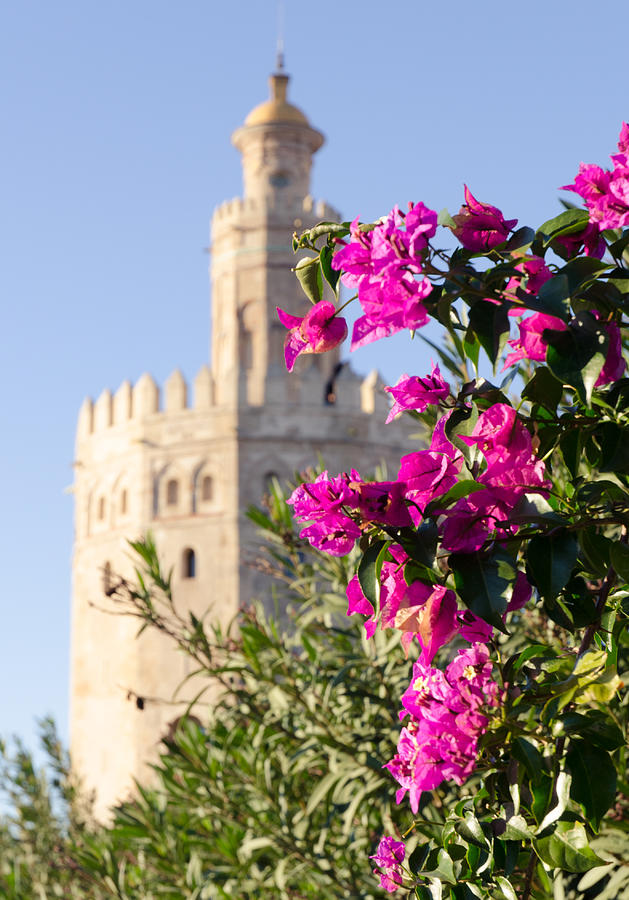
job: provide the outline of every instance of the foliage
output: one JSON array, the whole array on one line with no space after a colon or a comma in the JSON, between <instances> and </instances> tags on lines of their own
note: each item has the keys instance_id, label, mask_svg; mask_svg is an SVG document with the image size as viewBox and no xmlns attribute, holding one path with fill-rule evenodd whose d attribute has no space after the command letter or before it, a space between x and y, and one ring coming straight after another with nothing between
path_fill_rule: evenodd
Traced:
<instances>
[{"instance_id":1,"label":"foliage","mask_svg":"<svg viewBox=\"0 0 629 900\"><path fill-rule=\"evenodd\" d=\"M286 342L287 368L292 369L297 337L300 353L323 352L341 332L340 284L350 287L362 310L353 330L352 349L407 328L415 335L430 319L442 325L443 343L431 343L450 380L435 366L426 377L404 375L389 391L394 402L389 420L406 410L434 427L430 447L404 456L395 480L373 483L356 473L324 474L297 489L290 499L304 539L331 555L342 557L359 543L361 555L348 589L349 611L364 618L368 634L398 630L404 647L418 649L410 681L399 701L405 712L396 753L386 765L399 783L398 802L407 795L415 824L407 844L388 834L375 854L383 886L390 892L407 889L416 897L523 898L629 895L626 758L629 565L629 424L623 348L629 308L629 126L623 125L612 172L584 165L570 188L585 198L587 210L570 209L534 230L505 219L498 208L477 200L467 188L459 214L436 213L417 202L374 223L323 223L294 239L294 250L310 253L307 295L319 314L296 318ZM455 795L440 826L425 822L438 785L449 784ZM435 242L448 228L461 246L447 252ZM456 652L452 639L468 641L472 649ZM530 634L531 615L538 619L537 634ZM323 299L323 283L338 302ZM498 367L510 373L495 384Z\"/></svg>"},{"instance_id":2,"label":"foliage","mask_svg":"<svg viewBox=\"0 0 629 900\"><path fill-rule=\"evenodd\" d=\"M39 765L19 740L12 748L3 743L0 749L0 782L3 792L3 806L5 810L0 818L0 896L9 900L39 900L92 898L98 900L106 895L95 887L92 876L81 867L76 858L89 833L96 833L97 828L91 817L89 798L85 797L70 770L68 754L62 749L51 719L40 722L40 739L45 762Z\"/></svg>"}]
</instances>

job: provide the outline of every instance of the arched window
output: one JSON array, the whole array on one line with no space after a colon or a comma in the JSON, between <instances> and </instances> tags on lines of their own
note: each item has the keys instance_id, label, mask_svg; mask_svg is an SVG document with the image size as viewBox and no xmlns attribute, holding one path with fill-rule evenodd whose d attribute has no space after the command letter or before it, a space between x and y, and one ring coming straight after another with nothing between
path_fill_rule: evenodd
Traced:
<instances>
[{"instance_id":1,"label":"arched window","mask_svg":"<svg viewBox=\"0 0 629 900\"><path fill-rule=\"evenodd\" d=\"M104 497L100 497L98 503L98 510L97 514L99 522L105 520L106 506L106 502Z\"/></svg>"},{"instance_id":2,"label":"arched window","mask_svg":"<svg viewBox=\"0 0 629 900\"><path fill-rule=\"evenodd\" d=\"M278 474L273 471L269 471L264 475L263 484L263 489L266 494L271 494L274 482L278 480L279 478Z\"/></svg>"},{"instance_id":3,"label":"arched window","mask_svg":"<svg viewBox=\"0 0 629 900\"><path fill-rule=\"evenodd\" d=\"M196 577L196 558L194 550L190 548L186 548L183 553L182 566L182 577L191 579Z\"/></svg>"},{"instance_id":4,"label":"arched window","mask_svg":"<svg viewBox=\"0 0 629 900\"><path fill-rule=\"evenodd\" d=\"M178 482L176 479L172 479L167 482L166 497L166 501L168 506L176 506L178 503L178 499L179 489Z\"/></svg>"},{"instance_id":5,"label":"arched window","mask_svg":"<svg viewBox=\"0 0 629 900\"><path fill-rule=\"evenodd\" d=\"M127 513L127 490L123 489L120 496L120 511L123 515Z\"/></svg>"},{"instance_id":6,"label":"arched window","mask_svg":"<svg viewBox=\"0 0 629 900\"><path fill-rule=\"evenodd\" d=\"M203 477L201 487L201 497L202 501L211 501L213 498L213 482L212 477L207 475Z\"/></svg>"}]
</instances>

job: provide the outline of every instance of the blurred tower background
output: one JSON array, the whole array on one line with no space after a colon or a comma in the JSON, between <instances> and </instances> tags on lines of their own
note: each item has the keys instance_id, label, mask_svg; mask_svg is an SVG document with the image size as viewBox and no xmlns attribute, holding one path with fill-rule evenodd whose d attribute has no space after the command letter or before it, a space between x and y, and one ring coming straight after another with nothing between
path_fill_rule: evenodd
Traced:
<instances>
[{"instance_id":1,"label":"blurred tower background","mask_svg":"<svg viewBox=\"0 0 629 900\"><path fill-rule=\"evenodd\" d=\"M252 503L259 503L271 475L286 478L316 463L319 453L333 473L355 467L367 474L384 460L393 472L408 446L403 427L396 422L383 428L388 406L375 373L363 379L344 366L329 389L340 353L302 356L289 377L283 361L284 328L277 319L275 306L302 316L308 302L291 270L296 261L291 248L291 233L340 216L335 209L309 196L312 158L325 138L287 98L288 77L281 67L270 79L270 99L255 108L231 138L242 155L245 196L224 203L214 212L211 228L211 367L203 366L194 381L192 394L178 369L161 388L145 373L133 386L125 381L115 393L105 390L94 404L87 398L80 411L76 438L71 685L71 750L75 767L97 796L96 813L105 816L108 805L125 798L156 754L162 737L183 709L172 697L187 673L188 660L153 628L136 637L138 621L107 612L102 579L109 572L133 576L127 541L152 531L166 571L172 567L174 592L179 609L203 615L208 608L221 624L231 622L239 606L264 591L264 581L248 563L255 549L255 532L242 513Z\"/></svg>"}]
</instances>

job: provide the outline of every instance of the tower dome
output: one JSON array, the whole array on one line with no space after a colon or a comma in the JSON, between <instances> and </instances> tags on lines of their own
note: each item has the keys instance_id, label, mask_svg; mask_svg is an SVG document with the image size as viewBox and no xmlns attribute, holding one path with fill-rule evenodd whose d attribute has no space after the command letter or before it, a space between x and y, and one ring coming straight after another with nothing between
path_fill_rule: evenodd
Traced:
<instances>
[{"instance_id":1,"label":"tower dome","mask_svg":"<svg viewBox=\"0 0 629 900\"><path fill-rule=\"evenodd\" d=\"M287 100L288 76L280 65L270 78L270 98L253 109L246 118L244 124L233 133L232 142L242 154L245 197L266 198L273 201L287 202L301 201L309 193L312 156L324 143L324 134L311 126L304 112Z\"/></svg>"},{"instance_id":2,"label":"tower dome","mask_svg":"<svg viewBox=\"0 0 629 900\"><path fill-rule=\"evenodd\" d=\"M289 76L281 71L272 74L269 79L270 91L270 99L256 106L245 119L245 127L275 123L297 123L310 127L307 117L299 108L287 101L287 91Z\"/></svg>"}]
</instances>

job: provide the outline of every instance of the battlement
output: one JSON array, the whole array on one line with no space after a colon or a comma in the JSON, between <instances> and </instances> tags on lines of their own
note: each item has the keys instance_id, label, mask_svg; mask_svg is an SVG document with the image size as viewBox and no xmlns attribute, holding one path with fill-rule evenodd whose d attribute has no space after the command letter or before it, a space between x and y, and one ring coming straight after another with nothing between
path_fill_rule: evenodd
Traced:
<instances>
[{"instance_id":1,"label":"battlement","mask_svg":"<svg viewBox=\"0 0 629 900\"><path fill-rule=\"evenodd\" d=\"M195 419L198 415L220 410L215 398L214 378L208 366L203 365L193 381L192 402L186 380L178 368L172 373L161 388L149 373L144 373L134 385L125 380L114 394L107 387L94 402L90 397L85 399L79 412L77 428L77 447L94 439L100 440L107 434L120 434L129 428L134 432L133 425L165 422L170 419L179 423L183 414L185 419ZM388 404L379 375L375 370L364 378L347 367L342 370L331 389L333 393L328 398L324 397L326 379L316 365L309 365L303 372L290 375L283 371L271 372L266 383L266 405L286 409L324 407L333 415L334 409L385 418ZM243 409L247 408L245 375L241 375L240 401Z\"/></svg>"},{"instance_id":2,"label":"battlement","mask_svg":"<svg viewBox=\"0 0 629 900\"><path fill-rule=\"evenodd\" d=\"M299 201L290 203L271 197L267 198L249 197L245 198L237 197L227 201L215 208L212 218L212 230L224 227L234 221L245 219L250 222L255 220L255 217L275 212L280 213L288 219L305 217L310 220L319 221L337 220L340 216L339 212L324 200L314 200L310 194Z\"/></svg>"},{"instance_id":3,"label":"battlement","mask_svg":"<svg viewBox=\"0 0 629 900\"><path fill-rule=\"evenodd\" d=\"M81 443L96 435L101 435L110 429L136 422L144 422L160 415L167 415L184 411L206 411L214 407L214 386L212 374L208 366L203 365L194 380L193 403L189 404L188 386L180 370L175 370L166 381L162 391L150 374L144 373L133 386L129 381L124 381L113 395L107 387L94 403L90 397L84 400L79 413L77 429L77 443Z\"/></svg>"}]
</instances>

